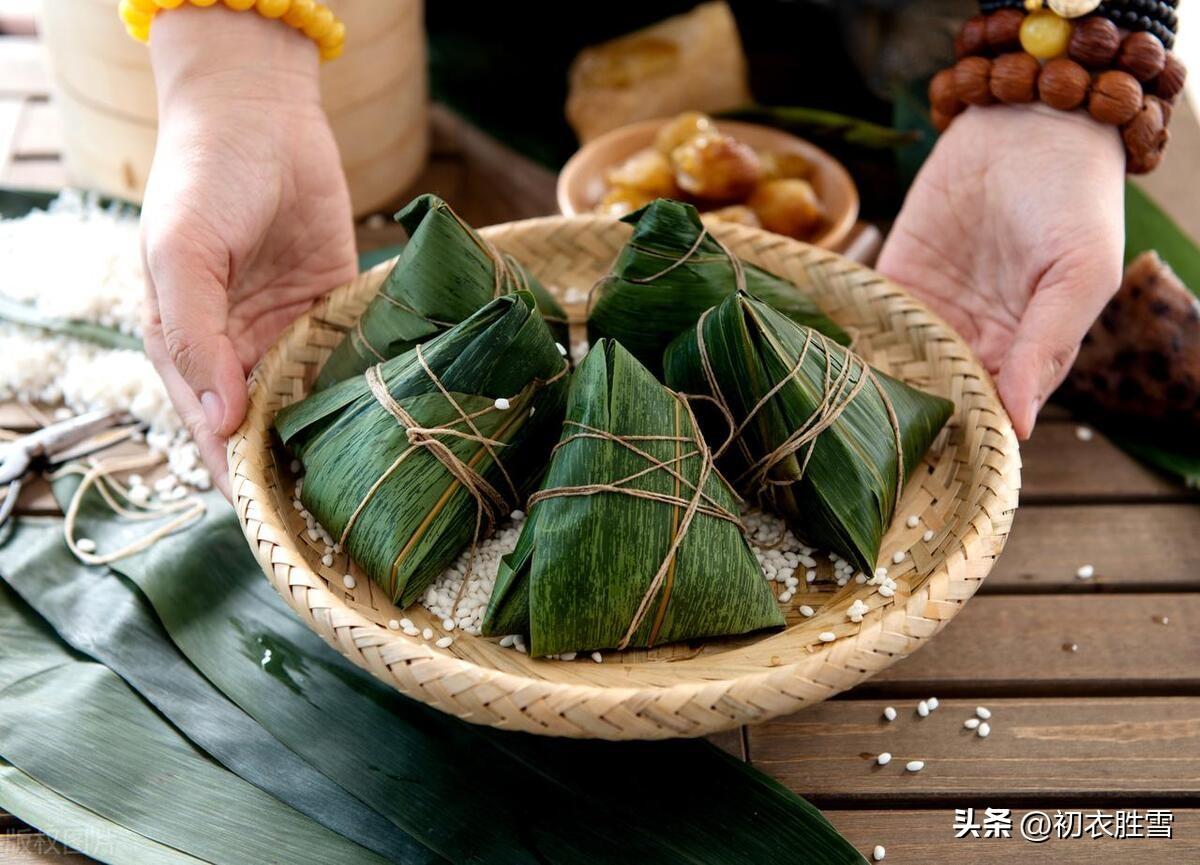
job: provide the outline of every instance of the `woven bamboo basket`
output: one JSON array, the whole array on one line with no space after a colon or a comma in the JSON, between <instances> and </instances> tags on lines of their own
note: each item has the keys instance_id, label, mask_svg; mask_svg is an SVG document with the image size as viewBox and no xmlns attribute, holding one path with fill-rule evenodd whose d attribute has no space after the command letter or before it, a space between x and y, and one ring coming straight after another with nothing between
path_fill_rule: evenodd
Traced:
<instances>
[{"instance_id":1,"label":"woven bamboo basket","mask_svg":"<svg viewBox=\"0 0 1200 865\"><path fill-rule=\"evenodd\" d=\"M789 607L787 629L763 636L606 654L603 662L535 660L488 639L458 633L447 650L388 628L388 621L403 616L442 635L437 621L418 604L401 613L369 579L359 578L352 590L343 586L344 556L326 568L291 503L294 484L289 461L270 429L277 410L304 397L326 357L361 313L391 266L386 262L334 292L289 329L252 372L249 416L229 448L232 492L245 535L269 580L297 613L335 649L397 690L466 721L546 735L617 740L699 736L788 713L846 690L912 652L939 631L975 592L1003 548L1017 504L1020 465L1017 442L988 375L956 332L898 287L869 270L827 251L740 225L719 225L712 230L740 257L793 281L841 325L857 332L857 348L871 363L894 376L953 400L957 410L921 467L907 482L896 522L885 536L881 557L899 584L894 597L886 600L866 584L801 592ZM496 226L481 232L502 251L512 254L562 297L577 296L608 270L631 228L604 216L546 217ZM861 624L850 623L845 612L857 597L872 606ZM818 608L815 616L803 619L796 610L801 603ZM897 550L910 551L901 565L890 564ZM920 515L920 527L906 528L906 516ZM826 630L838 635L830 644L817 639ZM583 312L567 303L574 318Z\"/></svg>"}]
</instances>

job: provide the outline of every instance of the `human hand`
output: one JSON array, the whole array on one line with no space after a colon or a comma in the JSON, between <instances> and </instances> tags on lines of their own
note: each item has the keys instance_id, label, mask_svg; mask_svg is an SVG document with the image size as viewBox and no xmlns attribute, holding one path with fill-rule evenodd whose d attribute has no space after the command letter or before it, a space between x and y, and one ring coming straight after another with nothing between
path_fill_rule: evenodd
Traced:
<instances>
[{"instance_id":1,"label":"human hand","mask_svg":"<svg viewBox=\"0 0 1200 865\"><path fill-rule=\"evenodd\" d=\"M1068 373L1084 335L1121 283L1124 239L1123 202L1125 156L1116 128L1102 125L1086 116L1032 107L994 106L968 109L953 122L918 175L879 259L878 271L909 288L963 334L992 374L1018 436L1028 438L1041 405Z\"/></svg>"},{"instance_id":2,"label":"human hand","mask_svg":"<svg viewBox=\"0 0 1200 865\"><path fill-rule=\"evenodd\" d=\"M143 326L145 347L219 488L229 497L225 441L243 420L247 405L247 373L280 332L324 293L356 275L356 258L350 201L338 151L320 104L317 80L318 53L312 41L279 22L217 7L198 9L185 6L157 15L150 44L159 101L158 141L142 210L142 248L147 284Z\"/></svg>"}]
</instances>

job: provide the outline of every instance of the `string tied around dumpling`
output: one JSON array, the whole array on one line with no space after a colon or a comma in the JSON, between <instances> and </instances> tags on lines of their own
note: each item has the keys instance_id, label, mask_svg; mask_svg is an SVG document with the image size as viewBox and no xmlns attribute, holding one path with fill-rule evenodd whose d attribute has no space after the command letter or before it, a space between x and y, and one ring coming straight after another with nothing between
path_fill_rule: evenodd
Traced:
<instances>
[{"instance_id":1,"label":"string tied around dumpling","mask_svg":"<svg viewBox=\"0 0 1200 865\"><path fill-rule=\"evenodd\" d=\"M739 447L748 467L733 482L736 487L752 489L760 499L771 496L774 487L792 485L802 480L820 435L832 427L868 384L872 386L882 402L892 430L896 461L896 493L893 499L891 518L896 514L905 481L903 439L898 417L890 397L868 363L849 348L839 347L843 359L837 374L833 372L833 349L830 339L814 329L805 328L805 340L791 369L763 395L742 420L732 427L728 437L714 453L717 460L735 443ZM814 346L824 355L821 398L808 418L773 450L755 460L743 437L745 431L758 415L790 381L799 382L804 363ZM702 314L696 325L697 346L703 371L712 395L727 419L734 416L713 368L704 335L704 326L713 309ZM783 480L772 478L773 470L782 462L799 454L802 449L803 454L794 477Z\"/></svg>"},{"instance_id":2,"label":"string tied around dumpling","mask_svg":"<svg viewBox=\"0 0 1200 865\"><path fill-rule=\"evenodd\" d=\"M420 345L413 350L418 364L443 398L457 415L457 420L442 426L423 426L393 397L387 385L381 363L368 368L365 377L370 393L379 405L403 427L409 444L371 485L348 519L340 535L339 544L345 545L357 520L382 486L409 457L421 451L429 453L476 502L476 517L468 564L459 592L460 596L471 574L479 541L503 517L515 508L520 496L516 485L498 452L506 443L481 433L476 420L499 409L493 406L467 413L429 365ZM473 464L486 452L506 482L507 494L500 492ZM567 375L568 365L564 362L562 369L548 380L533 379L515 399L519 400ZM480 445L480 450L467 461L459 457L445 439L466 440ZM413 541L398 553L392 567L392 578Z\"/></svg>"},{"instance_id":3,"label":"string tied around dumpling","mask_svg":"<svg viewBox=\"0 0 1200 865\"><path fill-rule=\"evenodd\" d=\"M614 481L543 489L531 496L527 505L530 511L540 502L554 498L615 494L663 503L672 507L677 518L670 543L663 559L650 581L617 648L626 649L648 616L656 596L661 596L646 644L653 647L660 632L673 589L673 567L679 550L696 516L701 515L729 522L744 532L739 516L725 507L704 490L711 475L719 477L712 452L700 431L699 425L686 398L680 394L672 394L677 401L676 426L678 430L680 406L686 414L692 435L618 435L609 431L571 420L564 421L564 426L578 430L563 438L555 447L555 452L574 442L588 439L609 442L626 449L646 462L646 467ZM665 472L675 483L675 493L659 492L629 485L656 472ZM640 445L654 443L675 443L676 456L665 460L658 458ZM697 457L701 461L694 482L683 474L684 465ZM685 452L682 448L688 444L694 448Z\"/></svg>"}]
</instances>

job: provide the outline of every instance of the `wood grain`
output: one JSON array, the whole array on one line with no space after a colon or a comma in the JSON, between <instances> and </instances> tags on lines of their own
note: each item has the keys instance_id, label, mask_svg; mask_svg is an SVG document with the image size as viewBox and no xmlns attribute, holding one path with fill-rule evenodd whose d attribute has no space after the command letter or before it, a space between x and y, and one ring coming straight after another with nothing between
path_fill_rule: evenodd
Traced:
<instances>
[{"instance_id":1,"label":"wood grain","mask_svg":"<svg viewBox=\"0 0 1200 865\"><path fill-rule=\"evenodd\" d=\"M1200 501L1200 494L1186 490L1180 483L1141 464L1120 450L1098 431L1090 441L1082 441L1076 436L1077 424L1070 422L1051 422L1038 425L1029 441L1022 445L1022 504L1053 503L1167 501Z\"/></svg>"},{"instance_id":2,"label":"wood grain","mask_svg":"<svg viewBox=\"0 0 1200 865\"><path fill-rule=\"evenodd\" d=\"M931 810L881 810L825 811L826 815L837 829L869 858L876 843L885 846L887 865L927 865L931 863L968 863L972 865L1094 865L1109 858L1120 865L1161 865L1165 862L1200 862L1200 810L1175 809L1172 839L1134 839L1092 838L1052 839L1043 844L1029 842L1020 837L1016 829L1027 810L1013 810L1014 833L1012 838L954 839L954 806ZM1004 807L1000 800L989 800L978 807ZM1063 810L1081 810L1067 805ZM1047 811L1053 818L1054 808Z\"/></svg>"},{"instance_id":3,"label":"wood grain","mask_svg":"<svg viewBox=\"0 0 1200 865\"><path fill-rule=\"evenodd\" d=\"M0 865L99 865L95 860L62 846L45 835L35 832L13 832L0 835Z\"/></svg>"},{"instance_id":4,"label":"wood grain","mask_svg":"<svg viewBox=\"0 0 1200 865\"><path fill-rule=\"evenodd\" d=\"M891 724L881 717L886 701L835 700L748 730L751 762L797 792L828 806L859 801L913 803L989 801L997 805L1119 802L1127 806L1200 801L1200 698L1043 699L989 700L991 733L985 740L962 726L979 701L946 699L926 719L916 716L914 700L893 702L900 716ZM915 773L904 770L908 760L925 760L925 769ZM894 755L888 766L877 766L874 757L884 750Z\"/></svg>"},{"instance_id":5,"label":"wood grain","mask_svg":"<svg viewBox=\"0 0 1200 865\"><path fill-rule=\"evenodd\" d=\"M993 694L998 695L1045 694L1200 694L1200 594L1167 593L1148 595L1055 595L1033 598L1017 596L986 596L974 598L937 638L910 657L890 667L855 690L854 695ZM1165 625L1155 618L1168 617Z\"/></svg>"},{"instance_id":6,"label":"wood grain","mask_svg":"<svg viewBox=\"0 0 1200 865\"><path fill-rule=\"evenodd\" d=\"M1011 536L1000 559L980 590L984 593L1200 590L1200 504L1149 504L1137 506L1115 505L1053 506L1025 505L1017 511ZM1097 570L1092 580L1081 580L1076 577L1078 567L1091 563Z\"/></svg>"}]
</instances>

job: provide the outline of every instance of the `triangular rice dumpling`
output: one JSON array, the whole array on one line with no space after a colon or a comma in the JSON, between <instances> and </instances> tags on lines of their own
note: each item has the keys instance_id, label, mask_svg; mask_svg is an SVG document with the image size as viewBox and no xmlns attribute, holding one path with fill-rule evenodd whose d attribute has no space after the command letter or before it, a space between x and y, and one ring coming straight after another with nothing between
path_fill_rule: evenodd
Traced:
<instances>
[{"instance_id":1,"label":"triangular rice dumpling","mask_svg":"<svg viewBox=\"0 0 1200 865\"><path fill-rule=\"evenodd\" d=\"M711 396L729 415L696 405L725 475L748 500L757 501L785 518L795 533L816 546L835 551L868 575L876 566L882 535L891 521L905 479L910 477L954 409L950 401L915 389L872 368L852 352L741 292L722 302L670 345L664 359L667 384L686 394Z\"/></svg>"},{"instance_id":2,"label":"triangular rice dumpling","mask_svg":"<svg viewBox=\"0 0 1200 865\"><path fill-rule=\"evenodd\" d=\"M484 634L528 633L533 656L606 648L646 647L686 639L743 633L784 625L784 618L740 527L738 500L712 464L711 455L684 399L664 388L631 354L612 341L599 341L572 377L565 425L543 486L530 500L530 514L514 552L503 560L484 624Z\"/></svg>"},{"instance_id":3,"label":"triangular rice dumpling","mask_svg":"<svg viewBox=\"0 0 1200 865\"><path fill-rule=\"evenodd\" d=\"M470 316L493 299L522 289L531 291L557 342L567 345L566 315L552 295L511 256L500 254L463 221L442 199L428 193L415 199L395 216L409 234L409 240L386 280L357 323L335 349L319 373L314 389L318 391L365 371L368 367L403 353Z\"/></svg>"},{"instance_id":4,"label":"triangular rice dumpling","mask_svg":"<svg viewBox=\"0 0 1200 865\"><path fill-rule=\"evenodd\" d=\"M588 325L590 339L615 338L657 376L662 371L662 354L674 336L694 326L700 315L741 287L800 324L813 327L842 344L849 344L851 338L792 283L738 259L708 232L694 206L662 198L623 218L635 226L631 239L620 252L609 274L594 287Z\"/></svg>"},{"instance_id":5,"label":"triangular rice dumpling","mask_svg":"<svg viewBox=\"0 0 1200 865\"><path fill-rule=\"evenodd\" d=\"M359 566L402 606L406 606L469 545L526 498L544 472L551 448L560 432L567 386L567 365L528 291L498 298L461 323L415 349L280 411L275 420L276 431L305 469L301 501Z\"/></svg>"}]
</instances>

